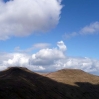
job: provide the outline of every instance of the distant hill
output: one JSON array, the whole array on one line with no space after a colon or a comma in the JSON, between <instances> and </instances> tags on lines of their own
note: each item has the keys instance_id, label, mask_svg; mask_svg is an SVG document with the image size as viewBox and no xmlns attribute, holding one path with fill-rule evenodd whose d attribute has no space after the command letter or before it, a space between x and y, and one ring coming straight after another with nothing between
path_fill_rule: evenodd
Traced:
<instances>
[{"instance_id":1,"label":"distant hill","mask_svg":"<svg viewBox=\"0 0 99 99\"><path fill-rule=\"evenodd\" d=\"M0 99L99 99L99 77L97 76L92 75L85 72L81 70L71 69L66 69L60 70L56 72L48 73L44 74L40 73L41 74L37 73L31 71L26 68L18 67L11 67L4 71L1 71L0 74Z\"/></svg>"},{"instance_id":2,"label":"distant hill","mask_svg":"<svg viewBox=\"0 0 99 99\"><path fill-rule=\"evenodd\" d=\"M61 82L65 84L76 85L77 85L76 82L85 82L83 83L88 82L94 84L98 84L99 82L99 76L97 76L90 74L78 69L63 69L56 72L53 72L46 75L46 77L48 77L59 82Z\"/></svg>"}]
</instances>

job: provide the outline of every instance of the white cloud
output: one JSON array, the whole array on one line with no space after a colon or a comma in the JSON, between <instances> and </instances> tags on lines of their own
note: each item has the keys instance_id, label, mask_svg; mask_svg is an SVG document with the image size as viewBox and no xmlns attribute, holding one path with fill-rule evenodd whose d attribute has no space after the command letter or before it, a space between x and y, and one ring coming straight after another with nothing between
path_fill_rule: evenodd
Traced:
<instances>
[{"instance_id":1,"label":"white cloud","mask_svg":"<svg viewBox=\"0 0 99 99\"><path fill-rule=\"evenodd\" d=\"M55 48L49 49L51 48L44 48L37 52L38 53L32 54L32 57L30 59L30 64L32 65L39 66L43 66L47 71L52 69L52 67L55 71L55 67L54 66L56 61L60 60L61 59L65 59L66 56L65 55L64 50L65 52L67 48L66 47L66 46L63 41L58 41L60 42L57 42L58 49L57 47Z\"/></svg>"},{"instance_id":2,"label":"white cloud","mask_svg":"<svg viewBox=\"0 0 99 99\"><path fill-rule=\"evenodd\" d=\"M78 35L78 33L77 32L74 32L70 33L65 33L62 37L65 39L69 39Z\"/></svg>"},{"instance_id":3,"label":"white cloud","mask_svg":"<svg viewBox=\"0 0 99 99\"><path fill-rule=\"evenodd\" d=\"M47 48L51 45L48 43L37 43L35 44L31 47L26 49L22 49L24 50L20 49L19 45L17 48L16 46L14 50L16 51L14 52L19 52L24 53L31 52L33 50L38 49L42 49Z\"/></svg>"},{"instance_id":4,"label":"white cloud","mask_svg":"<svg viewBox=\"0 0 99 99\"><path fill-rule=\"evenodd\" d=\"M62 8L61 1L62 0L11 0L5 3L1 0L0 1L0 40L4 40L9 38L11 36L26 36L31 34L35 32L36 31L40 31L42 32L47 31L53 28L57 25L60 18L61 8Z\"/></svg>"},{"instance_id":5,"label":"white cloud","mask_svg":"<svg viewBox=\"0 0 99 99\"><path fill-rule=\"evenodd\" d=\"M61 51L66 51L67 49L67 48L63 41L59 41L57 44L57 45Z\"/></svg>"},{"instance_id":6,"label":"white cloud","mask_svg":"<svg viewBox=\"0 0 99 99\"><path fill-rule=\"evenodd\" d=\"M72 57L66 56L66 55L63 49L67 50L66 49L66 46L63 41L59 41L58 43L57 41L57 46L59 47L53 48L45 48L41 49L37 52L31 55L32 54L18 53L0 53L0 70L2 70L10 66L17 66L26 67L31 70L36 71L53 71L65 68L79 69L83 70L87 72L91 72L95 74L98 74L99 76L98 70L99 72L99 60L95 59L93 59L86 57Z\"/></svg>"},{"instance_id":7,"label":"white cloud","mask_svg":"<svg viewBox=\"0 0 99 99\"><path fill-rule=\"evenodd\" d=\"M91 24L86 26L82 28L77 32L67 33L66 32L63 36L64 39L68 39L74 37L81 35L85 35L94 34L99 34L99 22L97 21L98 22L91 23Z\"/></svg>"},{"instance_id":8,"label":"white cloud","mask_svg":"<svg viewBox=\"0 0 99 99\"><path fill-rule=\"evenodd\" d=\"M33 48L38 49L47 48L51 45L48 43L36 43L38 44L34 44L33 47Z\"/></svg>"},{"instance_id":9,"label":"white cloud","mask_svg":"<svg viewBox=\"0 0 99 99\"><path fill-rule=\"evenodd\" d=\"M50 49L46 48L48 49L43 49L38 52L37 53L32 55L32 59L30 60L32 61L31 64L38 65L49 65L54 64L55 61L61 59L65 58L65 54L64 56L63 52L56 48Z\"/></svg>"},{"instance_id":10,"label":"white cloud","mask_svg":"<svg viewBox=\"0 0 99 99\"><path fill-rule=\"evenodd\" d=\"M81 29L80 33L83 34L93 34L99 32L99 22L93 22L95 23L91 23L89 26L85 26L85 27Z\"/></svg>"},{"instance_id":11,"label":"white cloud","mask_svg":"<svg viewBox=\"0 0 99 99\"><path fill-rule=\"evenodd\" d=\"M88 58L82 58L74 57L76 58L70 57L66 58L64 60L58 61L57 65L58 64L59 65L55 67L58 69L67 68L80 69L86 71L86 72L97 71L97 62L99 62L99 60L92 59Z\"/></svg>"},{"instance_id":12,"label":"white cloud","mask_svg":"<svg viewBox=\"0 0 99 99\"><path fill-rule=\"evenodd\" d=\"M12 53L7 55L11 56L7 59L9 60L4 60L3 63L4 65L11 66L24 66L28 65L29 61L29 56L25 54L17 53Z\"/></svg>"}]
</instances>

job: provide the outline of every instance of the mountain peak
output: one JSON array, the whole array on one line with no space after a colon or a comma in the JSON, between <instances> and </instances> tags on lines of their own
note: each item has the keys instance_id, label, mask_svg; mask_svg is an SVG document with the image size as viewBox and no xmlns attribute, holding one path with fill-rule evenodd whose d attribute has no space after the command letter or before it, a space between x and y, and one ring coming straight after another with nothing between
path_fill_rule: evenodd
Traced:
<instances>
[{"instance_id":1,"label":"mountain peak","mask_svg":"<svg viewBox=\"0 0 99 99\"><path fill-rule=\"evenodd\" d=\"M26 73L31 72L33 72L28 69L24 67L10 67L5 70L0 72L0 77L7 77L7 78L15 76L13 77L15 77L23 75L26 75Z\"/></svg>"},{"instance_id":2,"label":"mountain peak","mask_svg":"<svg viewBox=\"0 0 99 99\"><path fill-rule=\"evenodd\" d=\"M0 99L78 99L82 98L83 99L99 99L99 77L92 75L82 71L83 70L69 69L63 69L55 72L49 73L45 75L42 75L31 71L26 68L22 67L10 67L4 71L0 72Z\"/></svg>"},{"instance_id":3,"label":"mountain peak","mask_svg":"<svg viewBox=\"0 0 99 99\"><path fill-rule=\"evenodd\" d=\"M6 70L15 71L19 71L17 72L21 71L24 71L29 70L25 67L10 67Z\"/></svg>"}]
</instances>

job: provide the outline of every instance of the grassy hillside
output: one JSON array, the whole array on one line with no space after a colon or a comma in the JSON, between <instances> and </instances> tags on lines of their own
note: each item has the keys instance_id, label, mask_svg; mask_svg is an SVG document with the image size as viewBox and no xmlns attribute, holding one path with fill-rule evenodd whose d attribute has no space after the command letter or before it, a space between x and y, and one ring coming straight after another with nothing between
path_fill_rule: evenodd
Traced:
<instances>
[{"instance_id":1,"label":"grassy hillside","mask_svg":"<svg viewBox=\"0 0 99 99\"><path fill-rule=\"evenodd\" d=\"M45 76L50 78L59 82L61 82L65 84L73 85L77 85L76 82L88 83L86 82L88 82L92 84L98 84L99 82L99 76L96 76L85 72L81 70L75 69L63 69L56 72L53 72L46 75Z\"/></svg>"},{"instance_id":2,"label":"grassy hillside","mask_svg":"<svg viewBox=\"0 0 99 99\"><path fill-rule=\"evenodd\" d=\"M29 71L28 69L24 68L12 67L14 68L10 68L4 71L0 72L0 99L99 99L99 77L97 76L91 75L80 70L68 70L66 69L51 73L45 74L40 74L33 72Z\"/></svg>"}]
</instances>

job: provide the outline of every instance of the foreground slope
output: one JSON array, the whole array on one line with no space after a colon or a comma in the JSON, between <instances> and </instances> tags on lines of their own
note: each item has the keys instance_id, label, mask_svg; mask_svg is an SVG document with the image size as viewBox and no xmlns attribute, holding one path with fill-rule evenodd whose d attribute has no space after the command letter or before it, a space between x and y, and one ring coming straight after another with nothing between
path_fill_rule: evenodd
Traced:
<instances>
[{"instance_id":1,"label":"foreground slope","mask_svg":"<svg viewBox=\"0 0 99 99\"><path fill-rule=\"evenodd\" d=\"M11 68L10 68L4 71L0 72L0 99L99 99L99 77L97 76L91 75L80 70L68 70L66 69L51 73L47 74L40 74L33 72L32 72L25 68L19 67L21 68L15 67Z\"/></svg>"}]
</instances>

